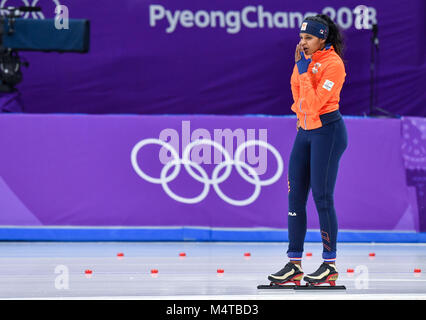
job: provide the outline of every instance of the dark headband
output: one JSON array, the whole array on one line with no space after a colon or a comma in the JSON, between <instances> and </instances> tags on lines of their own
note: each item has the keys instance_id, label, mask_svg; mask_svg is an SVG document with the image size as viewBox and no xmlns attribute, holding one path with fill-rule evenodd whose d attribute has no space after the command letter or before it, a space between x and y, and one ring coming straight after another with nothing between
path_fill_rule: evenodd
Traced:
<instances>
[{"instance_id":1,"label":"dark headband","mask_svg":"<svg viewBox=\"0 0 426 320\"><path fill-rule=\"evenodd\" d=\"M326 39L327 38L329 29L328 26L318 21L311 20L305 19L302 23L300 30L300 33L307 33L322 39Z\"/></svg>"}]
</instances>

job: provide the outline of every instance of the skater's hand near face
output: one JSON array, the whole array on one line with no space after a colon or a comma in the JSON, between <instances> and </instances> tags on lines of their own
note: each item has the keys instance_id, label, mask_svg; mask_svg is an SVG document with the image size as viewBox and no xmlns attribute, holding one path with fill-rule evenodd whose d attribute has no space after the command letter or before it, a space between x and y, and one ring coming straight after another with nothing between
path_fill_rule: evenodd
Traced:
<instances>
[{"instance_id":1,"label":"skater's hand near face","mask_svg":"<svg viewBox=\"0 0 426 320\"><path fill-rule=\"evenodd\" d=\"M299 42L296 47L295 54L295 63L297 63L301 58L301 54L300 54L303 49L302 50L301 43Z\"/></svg>"},{"instance_id":2,"label":"skater's hand near face","mask_svg":"<svg viewBox=\"0 0 426 320\"><path fill-rule=\"evenodd\" d=\"M312 60L308 57L306 58L304 54L303 50L300 44L298 44L298 45L296 48L295 58L296 60L296 64L300 75L307 72L309 64L310 64Z\"/></svg>"}]
</instances>

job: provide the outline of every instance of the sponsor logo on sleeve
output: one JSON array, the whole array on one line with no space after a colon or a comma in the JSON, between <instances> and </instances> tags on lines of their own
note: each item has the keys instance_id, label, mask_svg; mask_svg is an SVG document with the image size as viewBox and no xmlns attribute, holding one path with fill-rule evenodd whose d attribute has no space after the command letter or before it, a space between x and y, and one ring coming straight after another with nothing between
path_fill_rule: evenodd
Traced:
<instances>
[{"instance_id":1,"label":"sponsor logo on sleeve","mask_svg":"<svg viewBox=\"0 0 426 320\"><path fill-rule=\"evenodd\" d=\"M323 88L329 91L331 91L332 87L333 89L334 84L335 83L329 80L326 80L323 86Z\"/></svg>"}]
</instances>

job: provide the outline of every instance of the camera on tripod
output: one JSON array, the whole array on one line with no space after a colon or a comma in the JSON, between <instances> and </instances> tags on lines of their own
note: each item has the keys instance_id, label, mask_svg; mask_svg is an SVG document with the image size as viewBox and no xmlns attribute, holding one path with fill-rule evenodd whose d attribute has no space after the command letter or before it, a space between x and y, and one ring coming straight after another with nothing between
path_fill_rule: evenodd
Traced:
<instances>
[{"instance_id":1,"label":"camera on tripod","mask_svg":"<svg viewBox=\"0 0 426 320\"><path fill-rule=\"evenodd\" d=\"M56 28L54 19L24 19L23 16L29 12L37 12L41 11L41 7L27 7L23 6L18 8L12 7L4 8L0 8L0 92L6 93L16 91L16 85L20 83L23 77L21 67L23 66L28 67L29 63L20 58L18 52L23 51L62 52L71 52L86 53L89 51L90 29L89 21L85 19L69 19L67 29L58 29Z\"/></svg>"}]
</instances>

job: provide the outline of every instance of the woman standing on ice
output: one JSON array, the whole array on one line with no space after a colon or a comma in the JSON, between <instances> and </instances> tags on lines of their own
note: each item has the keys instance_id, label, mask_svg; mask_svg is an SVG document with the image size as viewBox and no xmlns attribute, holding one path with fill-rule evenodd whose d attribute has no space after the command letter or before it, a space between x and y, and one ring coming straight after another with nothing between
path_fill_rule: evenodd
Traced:
<instances>
[{"instance_id":1,"label":"woman standing on ice","mask_svg":"<svg viewBox=\"0 0 426 320\"><path fill-rule=\"evenodd\" d=\"M288 179L289 204L288 223L289 244L287 255L290 261L278 272L270 275L268 279L274 284L282 285L289 282L299 285L302 278L307 282L313 284L329 283L333 287L338 276L338 272L335 265L336 255L336 246L338 226L334 203L334 190L340 159L347 146L347 134L345 124L339 110L340 93L346 76L344 64L341 57L343 48L342 36L336 24L326 15L308 16L303 22L300 29L300 42L296 45L295 56L295 64L291 78L291 86L294 102L291 108L297 115L297 134L290 157ZM304 276L301 264L305 236L307 231L306 206L309 192L311 188L316 207L319 217L323 250L322 257L324 261L316 272Z\"/></svg>"}]
</instances>

